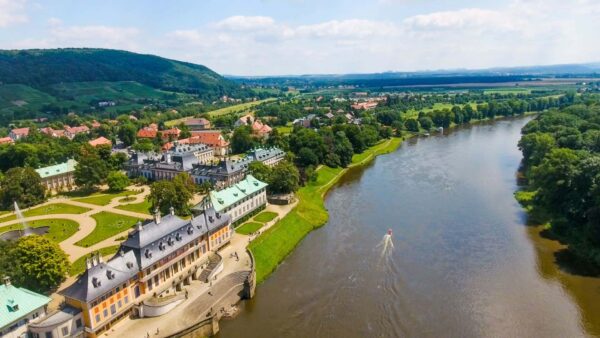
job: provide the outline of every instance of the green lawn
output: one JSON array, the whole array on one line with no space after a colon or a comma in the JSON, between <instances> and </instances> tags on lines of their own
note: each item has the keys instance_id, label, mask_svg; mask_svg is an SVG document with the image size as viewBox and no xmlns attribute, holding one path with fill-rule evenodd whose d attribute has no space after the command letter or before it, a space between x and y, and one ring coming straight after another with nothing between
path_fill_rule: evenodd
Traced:
<instances>
[{"instance_id":1,"label":"green lawn","mask_svg":"<svg viewBox=\"0 0 600 338\"><path fill-rule=\"evenodd\" d=\"M141 192L126 190L118 193L108 193L110 192L102 193L97 193L92 195L88 197L74 199L74 201L85 203L93 204L103 206L108 205L114 198L126 196L136 195Z\"/></svg>"},{"instance_id":2,"label":"green lawn","mask_svg":"<svg viewBox=\"0 0 600 338\"><path fill-rule=\"evenodd\" d=\"M92 209L63 203L54 203L34 208L29 210L23 211L24 217L28 217L41 216L51 214L82 214ZM0 218L0 223L1 223L17 219L15 214L10 215Z\"/></svg>"},{"instance_id":3,"label":"green lawn","mask_svg":"<svg viewBox=\"0 0 600 338\"><path fill-rule=\"evenodd\" d=\"M66 239L73 235L79 228L79 224L74 221L66 219L48 219L46 220L39 220L31 221L27 222L29 227L34 228L48 226L49 228L48 233L44 235L50 239L57 242L61 242ZM0 233L2 233L13 230L22 229L21 223L3 227L0 227Z\"/></svg>"},{"instance_id":4,"label":"green lawn","mask_svg":"<svg viewBox=\"0 0 600 338\"><path fill-rule=\"evenodd\" d=\"M151 203L149 201L145 200L143 202L137 203L128 204L120 205L116 207L118 209L135 212L147 214L150 214Z\"/></svg>"},{"instance_id":5,"label":"green lawn","mask_svg":"<svg viewBox=\"0 0 600 338\"><path fill-rule=\"evenodd\" d=\"M497 94L529 94L531 93L531 89L510 87L503 88L499 87L501 88L488 89L484 90L484 94L486 95Z\"/></svg>"},{"instance_id":6,"label":"green lawn","mask_svg":"<svg viewBox=\"0 0 600 338\"><path fill-rule=\"evenodd\" d=\"M264 224L256 222L248 222L239 227L235 229L236 232L244 235L248 235L255 232L264 226Z\"/></svg>"},{"instance_id":7,"label":"green lawn","mask_svg":"<svg viewBox=\"0 0 600 338\"><path fill-rule=\"evenodd\" d=\"M254 217L254 221L265 223L269 222L275 218L278 214L274 212L273 212L266 211L259 214Z\"/></svg>"},{"instance_id":8,"label":"green lawn","mask_svg":"<svg viewBox=\"0 0 600 338\"><path fill-rule=\"evenodd\" d=\"M293 127L290 122L289 125L276 127L276 128L281 135L286 135L291 134L292 130L293 132Z\"/></svg>"},{"instance_id":9,"label":"green lawn","mask_svg":"<svg viewBox=\"0 0 600 338\"><path fill-rule=\"evenodd\" d=\"M136 218L103 211L99 213L90 216L95 219L97 223L92 233L74 244L79 245L77 246L87 247L91 246L120 233L129 229L141 219Z\"/></svg>"},{"instance_id":10,"label":"green lawn","mask_svg":"<svg viewBox=\"0 0 600 338\"><path fill-rule=\"evenodd\" d=\"M70 276L75 276L84 272L86 268L85 262L87 257L90 257L90 253L79 258L72 263L69 272ZM97 251L103 257L105 261L115 254L120 247L116 244L115 246L111 246L103 248Z\"/></svg>"},{"instance_id":11,"label":"green lawn","mask_svg":"<svg viewBox=\"0 0 600 338\"><path fill-rule=\"evenodd\" d=\"M298 205L289 213L259 237L249 244L249 248L255 257L257 282L262 282L272 273L283 260L309 232L325 224L328 218L328 213L324 206L324 195L339 179L346 170L341 168L330 168L322 165L318 170L318 176L316 182L311 182L297 191ZM358 166L366 164L377 155L394 151L402 142L402 138L394 138L371 147L362 154L354 156L352 166Z\"/></svg>"}]
</instances>

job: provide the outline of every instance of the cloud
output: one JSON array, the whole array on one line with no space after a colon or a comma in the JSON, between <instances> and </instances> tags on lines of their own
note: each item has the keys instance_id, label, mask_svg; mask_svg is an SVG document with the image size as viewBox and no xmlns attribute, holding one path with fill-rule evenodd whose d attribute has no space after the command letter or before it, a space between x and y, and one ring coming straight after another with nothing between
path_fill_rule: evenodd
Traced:
<instances>
[{"instance_id":1,"label":"cloud","mask_svg":"<svg viewBox=\"0 0 600 338\"><path fill-rule=\"evenodd\" d=\"M239 31L252 30L274 28L275 21L273 18L264 16L231 16L217 23L216 26L217 28L234 31Z\"/></svg>"},{"instance_id":2,"label":"cloud","mask_svg":"<svg viewBox=\"0 0 600 338\"><path fill-rule=\"evenodd\" d=\"M429 30L434 29L438 30L483 28L490 30L517 31L524 22L508 13L497 11L474 8L460 9L462 10L437 12L423 15L418 15L405 19L404 22L410 29L421 30Z\"/></svg>"},{"instance_id":3,"label":"cloud","mask_svg":"<svg viewBox=\"0 0 600 338\"><path fill-rule=\"evenodd\" d=\"M26 0L0 0L0 27L6 27L15 24L24 23L28 21L28 17L25 13Z\"/></svg>"}]
</instances>

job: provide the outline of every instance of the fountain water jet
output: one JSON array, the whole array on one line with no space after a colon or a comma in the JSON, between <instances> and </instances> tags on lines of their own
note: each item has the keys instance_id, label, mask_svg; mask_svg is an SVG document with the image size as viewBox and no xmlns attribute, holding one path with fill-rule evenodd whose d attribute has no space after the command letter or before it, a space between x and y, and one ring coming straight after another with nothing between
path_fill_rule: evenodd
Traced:
<instances>
[{"instance_id":1,"label":"fountain water jet","mask_svg":"<svg viewBox=\"0 0 600 338\"><path fill-rule=\"evenodd\" d=\"M18 220L19 220L22 226L21 235L22 236L26 236L30 234L31 234L29 230L30 230L28 225L23 214L20 209L16 201L14 201L14 210Z\"/></svg>"}]
</instances>

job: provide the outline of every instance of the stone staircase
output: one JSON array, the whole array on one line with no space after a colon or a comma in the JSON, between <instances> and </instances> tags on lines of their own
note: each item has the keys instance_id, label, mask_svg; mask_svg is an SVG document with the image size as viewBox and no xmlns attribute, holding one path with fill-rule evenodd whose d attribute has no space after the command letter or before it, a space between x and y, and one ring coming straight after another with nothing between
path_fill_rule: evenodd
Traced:
<instances>
[{"instance_id":1,"label":"stone staircase","mask_svg":"<svg viewBox=\"0 0 600 338\"><path fill-rule=\"evenodd\" d=\"M213 273L218 266L222 263L223 259L220 255L215 253L216 254L211 254L208 258L208 265L201 273L198 280L208 283L211 278L213 277Z\"/></svg>"}]
</instances>

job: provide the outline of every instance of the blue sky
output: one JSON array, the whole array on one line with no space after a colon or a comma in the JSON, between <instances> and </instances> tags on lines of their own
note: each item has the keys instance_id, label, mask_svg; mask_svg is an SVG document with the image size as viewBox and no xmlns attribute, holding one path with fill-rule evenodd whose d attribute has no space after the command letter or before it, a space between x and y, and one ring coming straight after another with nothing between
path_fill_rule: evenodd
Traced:
<instances>
[{"instance_id":1,"label":"blue sky","mask_svg":"<svg viewBox=\"0 0 600 338\"><path fill-rule=\"evenodd\" d=\"M600 61L600 48L596 32L600 31L600 0L553 0L459 1L387 0L359 1L332 0L328 1L299 0L225 1L208 0L108 1L87 0L69 1L0 0L0 49L75 47L95 47L124 49L203 64L221 73L244 75L268 75L322 73L353 73L458 68L476 68Z\"/></svg>"}]
</instances>

